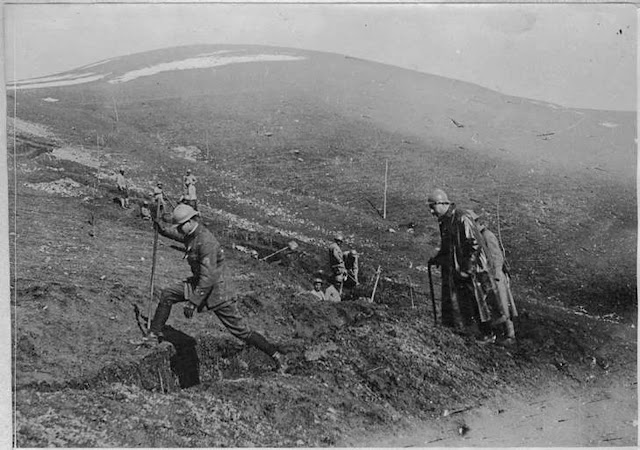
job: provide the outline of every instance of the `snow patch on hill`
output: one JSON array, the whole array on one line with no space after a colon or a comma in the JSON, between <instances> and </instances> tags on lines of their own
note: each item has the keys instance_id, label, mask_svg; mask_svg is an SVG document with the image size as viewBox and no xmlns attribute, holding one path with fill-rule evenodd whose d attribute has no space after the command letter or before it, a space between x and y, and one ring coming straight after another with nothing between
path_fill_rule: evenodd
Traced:
<instances>
[{"instance_id":1,"label":"snow patch on hill","mask_svg":"<svg viewBox=\"0 0 640 450\"><path fill-rule=\"evenodd\" d=\"M255 62L296 61L306 59L303 57L287 55L268 54L246 55L223 55L224 52L218 52L211 54L206 54L175 61L163 63L131 71L109 81L109 83L119 83L131 81L138 78L155 75L159 73L176 70L203 69L239 63Z\"/></svg>"},{"instance_id":2,"label":"snow patch on hill","mask_svg":"<svg viewBox=\"0 0 640 450\"><path fill-rule=\"evenodd\" d=\"M82 74L69 74L57 76L51 76L35 79L17 84L10 85L9 88L18 90L25 89L32 89L67 86L97 81L107 76L107 74L101 74L86 73Z\"/></svg>"}]
</instances>

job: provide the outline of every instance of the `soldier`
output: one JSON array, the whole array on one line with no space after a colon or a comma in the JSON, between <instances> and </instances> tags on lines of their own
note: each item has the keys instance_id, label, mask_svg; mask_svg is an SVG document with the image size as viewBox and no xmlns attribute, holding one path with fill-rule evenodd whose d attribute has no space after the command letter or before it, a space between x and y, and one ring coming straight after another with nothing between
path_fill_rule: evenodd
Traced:
<instances>
[{"instance_id":1,"label":"soldier","mask_svg":"<svg viewBox=\"0 0 640 450\"><path fill-rule=\"evenodd\" d=\"M343 253L344 260L345 266L347 273L347 280L344 281L352 286L358 286L359 284L358 278L359 270L359 256L358 252L354 249Z\"/></svg>"},{"instance_id":2,"label":"soldier","mask_svg":"<svg viewBox=\"0 0 640 450\"><path fill-rule=\"evenodd\" d=\"M117 189L120 195L119 199L118 199L122 208L130 208L129 199L129 188L128 183L124 176L124 169L119 169L119 171L116 175L116 181Z\"/></svg>"},{"instance_id":3,"label":"soldier","mask_svg":"<svg viewBox=\"0 0 640 450\"><path fill-rule=\"evenodd\" d=\"M477 216L471 211L459 209L448 198L444 191L437 189L428 196L428 205L431 212L439 222L441 246L437 254L429 260L428 265L441 266L442 282L442 323L462 330L477 321L481 335L478 339L478 343L494 343L496 338L492 328L503 314L495 296L496 289L492 265L484 239L476 222Z\"/></svg>"},{"instance_id":4,"label":"soldier","mask_svg":"<svg viewBox=\"0 0 640 450\"><path fill-rule=\"evenodd\" d=\"M195 185L197 181L195 176L191 174L191 169L188 169L186 174L183 178L183 194L180 199L180 202L189 205L197 211L197 200L196 187Z\"/></svg>"},{"instance_id":5,"label":"soldier","mask_svg":"<svg viewBox=\"0 0 640 450\"><path fill-rule=\"evenodd\" d=\"M143 220L150 220L152 219L151 214L151 212L149 208L149 202L145 200L140 207L140 215Z\"/></svg>"},{"instance_id":6,"label":"soldier","mask_svg":"<svg viewBox=\"0 0 640 450\"><path fill-rule=\"evenodd\" d=\"M505 346L513 345L516 341L513 319L518 316L517 310L510 287L510 277L508 265L504 256L504 251L498 239L493 232L488 229L485 225L479 223L479 229L486 243L487 251L493 269L496 291L492 293L496 298L500 307L501 317L494 322L494 325L504 323L504 328L501 339L497 343Z\"/></svg>"},{"instance_id":7,"label":"soldier","mask_svg":"<svg viewBox=\"0 0 640 450\"><path fill-rule=\"evenodd\" d=\"M340 302L341 300L341 295L338 289L337 289L335 285L331 284L330 283L324 293L325 296L325 300L332 302Z\"/></svg>"},{"instance_id":8,"label":"soldier","mask_svg":"<svg viewBox=\"0 0 640 450\"><path fill-rule=\"evenodd\" d=\"M155 203L156 209L156 213L157 217L161 217L165 210L166 209L165 196L163 189L163 182L158 182L152 193Z\"/></svg>"},{"instance_id":9,"label":"soldier","mask_svg":"<svg viewBox=\"0 0 640 450\"><path fill-rule=\"evenodd\" d=\"M196 178L192 173L191 169L187 169L186 174L183 178L183 183L185 190L190 185L194 185L198 182Z\"/></svg>"},{"instance_id":10,"label":"soldier","mask_svg":"<svg viewBox=\"0 0 640 450\"><path fill-rule=\"evenodd\" d=\"M313 289L309 292L319 300L326 300L324 291L322 289L323 284L323 280L320 278L315 278L313 281Z\"/></svg>"},{"instance_id":11,"label":"soldier","mask_svg":"<svg viewBox=\"0 0 640 450\"><path fill-rule=\"evenodd\" d=\"M347 277L347 272L344 260L344 255L342 250L340 247L344 240L342 233L336 233L334 236L334 242L329 245L329 258L331 273L334 275L330 281L341 294L343 285L343 284Z\"/></svg>"},{"instance_id":12,"label":"soldier","mask_svg":"<svg viewBox=\"0 0 640 450\"><path fill-rule=\"evenodd\" d=\"M162 235L183 243L186 248L185 256L191 268L192 276L185 281L178 282L162 290L150 329L144 341L150 345L157 344L162 337L162 330L170 315L172 307L175 303L186 302L183 312L186 318L191 319L195 311L213 310L225 327L236 337L264 352L272 358L278 370L283 373L286 367L284 357L273 344L268 341L262 334L251 330L238 312L235 299L228 300L223 295L224 281L222 277L224 258L224 252L216 238L199 220L199 213L188 205L180 204L174 210L172 216L173 226L169 227L158 221L154 222Z\"/></svg>"}]
</instances>

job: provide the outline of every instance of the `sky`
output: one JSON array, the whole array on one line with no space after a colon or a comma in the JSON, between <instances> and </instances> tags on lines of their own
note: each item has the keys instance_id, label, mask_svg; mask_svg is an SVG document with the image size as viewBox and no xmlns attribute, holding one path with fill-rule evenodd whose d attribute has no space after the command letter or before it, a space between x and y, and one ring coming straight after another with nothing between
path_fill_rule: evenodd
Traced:
<instances>
[{"instance_id":1,"label":"sky","mask_svg":"<svg viewBox=\"0 0 640 450\"><path fill-rule=\"evenodd\" d=\"M296 4L157 4L9 4L4 7L5 80L9 81L53 74L105 59L143 51L189 44L260 44L330 52L357 57L474 83L506 94L547 101L570 107L617 110L636 110L638 21L636 7L631 4Z\"/></svg>"}]
</instances>

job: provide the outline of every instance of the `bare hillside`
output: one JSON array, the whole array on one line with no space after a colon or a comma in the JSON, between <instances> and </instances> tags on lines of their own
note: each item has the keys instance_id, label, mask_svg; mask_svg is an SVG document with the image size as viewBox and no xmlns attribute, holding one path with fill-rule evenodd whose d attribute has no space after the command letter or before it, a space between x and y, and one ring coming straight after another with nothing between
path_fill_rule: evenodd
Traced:
<instances>
[{"instance_id":1,"label":"bare hillside","mask_svg":"<svg viewBox=\"0 0 640 450\"><path fill-rule=\"evenodd\" d=\"M504 398L515 413L538 401L558 409L546 392L562 392L558 399L608 400L588 411L598 426L571 434L526 421L522 443L515 431L506 442L488 440L493 445L636 445L636 268L635 113L577 110L499 94L473 85L337 55L269 47L202 46L171 49L118 58L45 78L21 82L17 91L8 90L9 122L10 196L16 246L11 248L18 446L309 446L372 445L371 435L388 445L421 444L482 445ZM231 338L213 315L199 314L190 322L175 310L169 322L169 344L153 352L128 344L140 334L134 310L147 314L153 238L152 226L137 216L137 208L160 180L174 200L181 194L181 177L188 167L196 173L202 214L228 253L228 291L251 324L286 349L291 367L285 377L273 373L264 357ZM472 340L435 325L424 266L438 244L437 225L426 209L425 194L434 187L443 187L460 206L476 210L500 234L512 265L514 290L521 311L517 348L478 347ZM347 234L348 246L361 252L363 287L351 299L336 305L317 303L301 295L315 271L327 265L325 248L335 230ZM178 245L162 239L155 282L161 287L189 274ZM131 210L121 210L115 202L114 170L124 166L134 186ZM284 252L267 262L251 258L251 250L265 257L293 240L301 244L298 252ZM390 165L386 220L380 216L385 162ZM379 265L383 275L372 304L373 274ZM414 426L430 430L428 438L415 432ZM616 407L615 427L606 410ZM582 423L586 415L578 412L570 419ZM472 431L458 434L461 423Z\"/></svg>"}]
</instances>

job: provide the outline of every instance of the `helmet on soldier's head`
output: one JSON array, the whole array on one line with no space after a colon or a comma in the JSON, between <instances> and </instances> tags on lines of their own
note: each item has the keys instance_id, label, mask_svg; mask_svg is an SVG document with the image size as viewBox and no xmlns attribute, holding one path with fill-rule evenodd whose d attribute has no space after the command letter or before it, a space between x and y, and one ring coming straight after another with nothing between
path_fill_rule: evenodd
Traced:
<instances>
[{"instance_id":1,"label":"helmet on soldier's head","mask_svg":"<svg viewBox=\"0 0 640 450\"><path fill-rule=\"evenodd\" d=\"M446 193L442 190L440 189L436 189L430 193L427 200L428 203L450 203Z\"/></svg>"},{"instance_id":2,"label":"helmet on soldier's head","mask_svg":"<svg viewBox=\"0 0 640 450\"><path fill-rule=\"evenodd\" d=\"M320 278L314 278L313 280L313 284L317 284L318 283L322 284L323 282L324 281Z\"/></svg>"},{"instance_id":3,"label":"helmet on soldier's head","mask_svg":"<svg viewBox=\"0 0 640 450\"><path fill-rule=\"evenodd\" d=\"M344 241L344 237L342 233L339 232L334 235L334 240L337 241L342 242Z\"/></svg>"},{"instance_id":4,"label":"helmet on soldier's head","mask_svg":"<svg viewBox=\"0 0 640 450\"><path fill-rule=\"evenodd\" d=\"M157 185L158 187L162 187L163 185L163 183L162 182L158 182Z\"/></svg>"},{"instance_id":5,"label":"helmet on soldier's head","mask_svg":"<svg viewBox=\"0 0 640 450\"><path fill-rule=\"evenodd\" d=\"M182 224L186 222L195 216L198 216L200 213L192 208L191 206L184 204L180 204L176 206L173 212L172 219L173 223L178 225Z\"/></svg>"},{"instance_id":6,"label":"helmet on soldier's head","mask_svg":"<svg viewBox=\"0 0 640 450\"><path fill-rule=\"evenodd\" d=\"M187 171L187 173L191 173L191 169L187 169L186 173Z\"/></svg>"},{"instance_id":7,"label":"helmet on soldier's head","mask_svg":"<svg viewBox=\"0 0 640 450\"><path fill-rule=\"evenodd\" d=\"M149 203L149 202L145 200L144 202L143 200L143 205L148 205Z\"/></svg>"}]
</instances>

